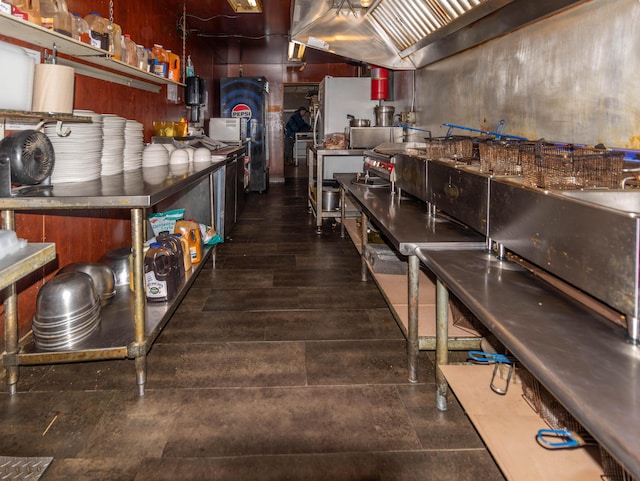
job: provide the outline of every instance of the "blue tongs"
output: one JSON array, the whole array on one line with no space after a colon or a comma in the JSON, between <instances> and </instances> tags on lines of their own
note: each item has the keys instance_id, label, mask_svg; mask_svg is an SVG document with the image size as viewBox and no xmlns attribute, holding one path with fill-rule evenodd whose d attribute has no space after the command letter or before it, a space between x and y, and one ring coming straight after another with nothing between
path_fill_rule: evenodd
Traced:
<instances>
[{"instance_id":1,"label":"blue tongs","mask_svg":"<svg viewBox=\"0 0 640 481\"><path fill-rule=\"evenodd\" d=\"M596 444L592 437L586 434L582 434L566 429L541 429L537 432L536 439L541 446L547 449L570 449Z\"/></svg>"},{"instance_id":2,"label":"blue tongs","mask_svg":"<svg viewBox=\"0 0 640 481\"><path fill-rule=\"evenodd\" d=\"M494 364L494 368L491 380L490 387L495 393L502 395L506 395L517 362L514 357L502 354L482 351L473 350L468 352L469 358L474 362L480 364ZM508 366L507 376L503 387L498 386L496 382L498 375L500 364Z\"/></svg>"}]
</instances>

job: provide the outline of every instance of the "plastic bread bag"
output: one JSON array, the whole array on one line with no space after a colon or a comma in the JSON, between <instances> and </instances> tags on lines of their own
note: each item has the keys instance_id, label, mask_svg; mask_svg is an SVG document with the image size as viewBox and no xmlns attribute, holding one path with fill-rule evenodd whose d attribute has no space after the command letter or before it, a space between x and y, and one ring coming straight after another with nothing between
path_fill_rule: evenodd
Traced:
<instances>
[{"instance_id":1,"label":"plastic bread bag","mask_svg":"<svg viewBox=\"0 0 640 481\"><path fill-rule=\"evenodd\" d=\"M202 240L205 245L212 245L217 244L223 242L223 240L219 233L215 229L215 228L211 226L207 226L203 224L199 224Z\"/></svg>"},{"instance_id":2,"label":"plastic bread bag","mask_svg":"<svg viewBox=\"0 0 640 481\"><path fill-rule=\"evenodd\" d=\"M165 231L174 232L176 221L183 220L185 209L175 209L164 212L148 214L148 219L155 237L161 232Z\"/></svg>"}]
</instances>

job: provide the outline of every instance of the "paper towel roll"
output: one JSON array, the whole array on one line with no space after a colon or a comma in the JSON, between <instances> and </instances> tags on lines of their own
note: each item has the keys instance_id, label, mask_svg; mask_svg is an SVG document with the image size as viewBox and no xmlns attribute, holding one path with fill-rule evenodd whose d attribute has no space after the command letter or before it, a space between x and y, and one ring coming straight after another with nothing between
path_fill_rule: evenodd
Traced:
<instances>
[{"instance_id":1,"label":"paper towel roll","mask_svg":"<svg viewBox=\"0 0 640 481\"><path fill-rule=\"evenodd\" d=\"M36 64L35 71L33 89L33 99L32 110L36 112L69 113L73 113L74 81L74 69L68 66L49 64Z\"/></svg>"}]
</instances>

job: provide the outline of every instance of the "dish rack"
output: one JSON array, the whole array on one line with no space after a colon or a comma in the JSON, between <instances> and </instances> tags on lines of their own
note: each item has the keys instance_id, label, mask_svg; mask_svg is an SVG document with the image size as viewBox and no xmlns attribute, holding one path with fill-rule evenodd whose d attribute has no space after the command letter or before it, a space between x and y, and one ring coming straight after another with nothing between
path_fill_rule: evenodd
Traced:
<instances>
[{"instance_id":1,"label":"dish rack","mask_svg":"<svg viewBox=\"0 0 640 481\"><path fill-rule=\"evenodd\" d=\"M577 149L571 146L535 145L535 155L525 154L522 158L522 168L525 182L531 186L552 189L571 190L580 189L603 188L614 189L619 188L621 180L624 160L624 153L586 147Z\"/></svg>"}]
</instances>

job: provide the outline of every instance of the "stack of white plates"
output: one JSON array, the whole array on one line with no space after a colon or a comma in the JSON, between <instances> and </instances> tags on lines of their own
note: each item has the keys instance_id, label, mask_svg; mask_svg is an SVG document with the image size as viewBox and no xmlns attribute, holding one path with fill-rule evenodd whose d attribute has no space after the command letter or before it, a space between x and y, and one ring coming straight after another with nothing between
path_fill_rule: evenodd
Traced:
<instances>
[{"instance_id":1,"label":"stack of white plates","mask_svg":"<svg viewBox=\"0 0 640 481\"><path fill-rule=\"evenodd\" d=\"M164 166L168 165L169 161L169 154L167 150L160 144L150 144L145 147L142 153L142 167L153 167Z\"/></svg>"},{"instance_id":2,"label":"stack of white plates","mask_svg":"<svg viewBox=\"0 0 640 481\"><path fill-rule=\"evenodd\" d=\"M66 124L62 125L62 131L70 130L70 134L66 136L58 136L56 123L50 123L45 126L45 133L49 138L54 148L55 156L55 162L51 178L52 184L71 182L84 182L98 179L101 174L102 134L102 116L91 111L83 110L74 110L74 115L91 117L92 123L80 123Z\"/></svg>"},{"instance_id":3,"label":"stack of white plates","mask_svg":"<svg viewBox=\"0 0 640 481\"><path fill-rule=\"evenodd\" d=\"M123 161L125 141L125 131L126 119L113 114L105 114L103 117L103 147L101 159L101 174L104 176L118 174L123 171Z\"/></svg>"},{"instance_id":4,"label":"stack of white plates","mask_svg":"<svg viewBox=\"0 0 640 481\"><path fill-rule=\"evenodd\" d=\"M142 153L144 148L143 133L143 124L133 120L127 120L124 133L125 142L124 146L123 167L124 171L131 171L140 168L142 164Z\"/></svg>"}]
</instances>

